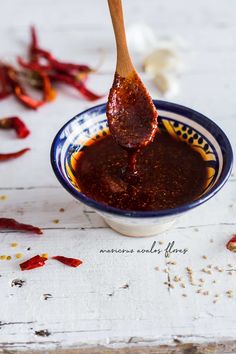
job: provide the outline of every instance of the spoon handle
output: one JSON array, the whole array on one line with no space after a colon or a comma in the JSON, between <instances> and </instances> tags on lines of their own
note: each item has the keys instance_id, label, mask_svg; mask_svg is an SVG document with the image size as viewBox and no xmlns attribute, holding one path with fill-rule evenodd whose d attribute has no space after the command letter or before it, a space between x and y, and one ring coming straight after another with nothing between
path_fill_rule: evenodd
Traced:
<instances>
[{"instance_id":1,"label":"spoon handle","mask_svg":"<svg viewBox=\"0 0 236 354\"><path fill-rule=\"evenodd\" d=\"M117 52L117 59L116 72L123 77L125 77L131 73L134 69L129 53L126 38L124 21L123 17L122 2L121 0L108 0L108 3L111 17L114 31L115 35Z\"/></svg>"}]
</instances>

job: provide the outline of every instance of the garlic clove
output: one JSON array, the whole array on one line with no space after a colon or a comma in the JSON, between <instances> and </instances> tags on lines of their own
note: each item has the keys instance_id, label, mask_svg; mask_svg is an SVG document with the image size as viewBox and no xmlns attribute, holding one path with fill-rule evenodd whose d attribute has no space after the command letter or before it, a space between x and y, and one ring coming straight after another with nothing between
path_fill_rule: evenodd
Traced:
<instances>
[{"instance_id":1,"label":"garlic clove","mask_svg":"<svg viewBox=\"0 0 236 354\"><path fill-rule=\"evenodd\" d=\"M145 58L143 65L144 69L145 72L152 75L155 75L159 73L166 72L176 71L178 68L180 63L178 57L174 51L170 49L166 49L162 48L164 49L157 49L155 50Z\"/></svg>"}]
</instances>

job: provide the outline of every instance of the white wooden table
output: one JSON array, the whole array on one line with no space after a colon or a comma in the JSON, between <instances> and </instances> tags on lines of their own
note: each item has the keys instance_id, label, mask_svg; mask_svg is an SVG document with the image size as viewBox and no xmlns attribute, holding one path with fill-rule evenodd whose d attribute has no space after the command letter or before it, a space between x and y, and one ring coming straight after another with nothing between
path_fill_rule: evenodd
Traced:
<instances>
[{"instance_id":1,"label":"white wooden table","mask_svg":"<svg viewBox=\"0 0 236 354\"><path fill-rule=\"evenodd\" d=\"M32 132L31 136L24 141L16 140L13 133L0 131L0 152L7 152L30 146L32 150L21 159L0 164L0 195L8 196L6 200L0 200L0 217L13 217L20 221L37 225L43 228L45 234L41 237L11 232L0 232L0 254L12 254L12 261L0 261L0 350L7 353L20 350L37 351L76 349L75 353L95 353L126 352L145 353L149 347L151 353L201 353L205 351L212 353L236 352L236 297L228 297L226 292L231 289L236 296L236 255L227 251L224 246L231 235L236 232L236 178L233 174L224 189L214 198L181 219L170 232L152 238L138 239L122 237L107 227L99 216L75 200L59 185L50 167L49 155L50 145L55 134L66 121L92 104L77 97L76 93L63 87L54 103L45 106L35 113L22 107L11 98L0 103L0 116L20 115L28 124ZM235 149L236 139L235 88L236 70L236 28L235 24L236 2L232 0L167 1L154 0L146 2L134 0L124 0L127 25L140 22L146 23L152 27L160 39L173 37L182 43L180 52L186 68L179 76L181 91L172 100L198 110L216 121L227 133ZM107 93L111 84L115 61L113 34L105 0L71 0L66 2L61 0L11 0L2 2L0 12L0 59L9 59L26 52L29 24L34 23L39 29L42 46L51 49L59 58L98 65L101 55L100 49L106 49L106 56L100 71L89 80L90 87L101 93ZM19 268L20 261L13 256L21 251L26 259L45 252L51 255L61 254L80 258L85 262L79 269L72 269L54 261L48 261L47 267L22 273ZM157 248L164 249L169 242L175 241L176 248L188 248L186 255L178 254L166 259L163 254L101 254L99 249L149 249L155 240ZM182 288L178 283L172 282L175 287L169 289L163 283L179 275L187 288ZM223 273L213 269L211 275L200 271L208 265L223 267ZM155 89L146 76L141 74L153 97L158 97ZM195 285L190 284L185 267L192 267ZM203 291L210 292L203 295L197 293L200 278L204 279ZM12 286L15 279L24 280L23 287ZM169 267L167 273L163 272L169 259L177 262ZM136 64L140 69L140 56L133 54ZM16 250L10 247L11 242L19 242ZM221 297L214 303L217 293ZM65 212L58 212L63 207Z\"/></svg>"}]
</instances>

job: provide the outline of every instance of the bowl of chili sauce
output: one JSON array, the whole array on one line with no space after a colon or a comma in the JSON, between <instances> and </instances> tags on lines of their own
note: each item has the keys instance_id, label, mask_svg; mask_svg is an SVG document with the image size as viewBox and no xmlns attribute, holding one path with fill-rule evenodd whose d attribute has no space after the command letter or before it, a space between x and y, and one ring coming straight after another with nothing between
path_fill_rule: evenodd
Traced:
<instances>
[{"instance_id":1,"label":"bowl of chili sauce","mask_svg":"<svg viewBox=\"0 0 236 354\"><path fill-rule=\"evenodd\" d=\"M62 127L54 139L51 149L51 164L57 178L65 189L81 202L92 208L105 219L106 223L119 233L129 236L151 236L169 229L180 215L202 204L215 195L223 186L229 177L233 162L233 154L229 140L222 130L210 119L198 112L186 107L169 102L154 100L154 104L158 111L158 130L152 143L137 153L135 174L128 174L128 152L117 145L109 130L106 115L106 104L98 105L78 114Z\"/></svg>"}]
</instances>

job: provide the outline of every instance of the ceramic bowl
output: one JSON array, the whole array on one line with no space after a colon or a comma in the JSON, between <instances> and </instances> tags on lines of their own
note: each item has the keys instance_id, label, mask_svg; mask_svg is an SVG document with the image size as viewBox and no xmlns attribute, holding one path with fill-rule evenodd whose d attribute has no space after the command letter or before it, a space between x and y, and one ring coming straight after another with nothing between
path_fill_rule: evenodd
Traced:
<instances>
[{"instance_id":1,"label":"ceramic bowl","mask_svg":"<svg viewBox=\"0 0 236 354\"><path fill-rule=\"evenodd\" d=\"M232 168L233 158L232 148L228 139L224 133L213 121L201 114L189 108L172 103L154 100L154 103L158 110L159 116L159 127L178 139L188 143L201 154L206 163L208 177L206 187L201 195L195 200L191 202L175 208L158 211L128 211L112 207L96 201L88 197L81 192L75 178L74 165L74 155L83 149L91 138L97 139L110 133L109 132L105 111L106 111L106 104L102 104L80 113L63 126L57 134L52 144L51 153L51 161L53 169L62 186L77 199L93 209L104 218L107 224L120 233L129 236L148 236L157 234L166 230L173 224L178 216L202 204L215 195L223 186L229 177Z\"/></svg>"}]
</instances>

